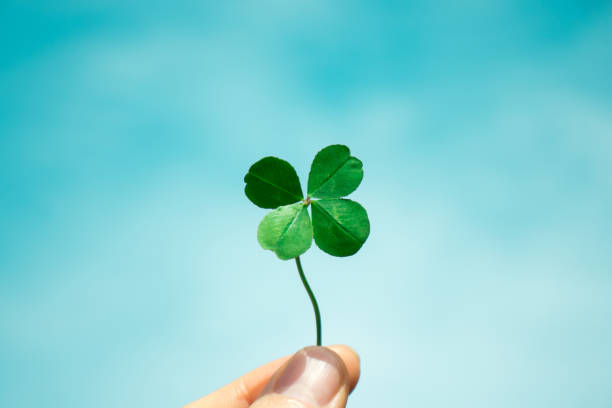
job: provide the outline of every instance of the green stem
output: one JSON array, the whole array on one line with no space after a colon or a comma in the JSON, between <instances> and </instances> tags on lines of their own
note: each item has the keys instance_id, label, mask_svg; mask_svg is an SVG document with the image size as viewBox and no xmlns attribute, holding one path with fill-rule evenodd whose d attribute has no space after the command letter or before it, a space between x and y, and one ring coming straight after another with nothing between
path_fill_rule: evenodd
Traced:
<instances>
[{"instance_id":1,"label":"green stem","mask_svg":"<svg viewBox=\"0 0 612 408\"><path fill-rule=\"evenodd\" d=\"M295 258L299 274L303 284L308 294L314 309L315 317L316 321L317 339L317 346L321 346L322 342L321 341L321 320L319 308L315 297L308 283L304 274L299 256Z\"/></svg>"}]
</instances>

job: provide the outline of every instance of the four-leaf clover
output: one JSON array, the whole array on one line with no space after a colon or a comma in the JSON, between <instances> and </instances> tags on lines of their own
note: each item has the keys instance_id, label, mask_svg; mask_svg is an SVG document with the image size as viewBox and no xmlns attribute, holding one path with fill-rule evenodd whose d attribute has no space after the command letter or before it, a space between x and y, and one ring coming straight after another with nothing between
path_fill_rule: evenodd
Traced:
<instances>
[{"instance_id":1,"label":"four-leaf clover","mask_svg":"<svg viewBox=\"0 0 612 408\"><path fill-rule=\"evenodd\" d=\"M263 248L274 251L279 258L285 260L295 258L307 251L311 246L313 237L318 247L332 256L349 256L355 254L367 239L370 231L370 226L366 210L357 202L344 198L358 187L363 177L363 166L360 160L350 155L350 149L343 145L331 145L318 152L313 161L309 175L307 195L304 199L299 179L293 167L287 162L275 157L265 157L251 166L244 179L246 183L245 194L258 207L274 210L267 214L259 224L257 235L258 241ZM307 209L311 205L312 221Z\"/></svg>"}]
</instances>

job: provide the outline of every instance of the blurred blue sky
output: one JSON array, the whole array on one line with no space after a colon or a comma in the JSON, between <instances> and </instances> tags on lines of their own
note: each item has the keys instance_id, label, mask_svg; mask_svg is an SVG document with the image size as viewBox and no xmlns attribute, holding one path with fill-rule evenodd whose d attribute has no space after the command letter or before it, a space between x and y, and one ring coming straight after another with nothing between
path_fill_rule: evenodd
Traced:
<instances>
[{"instance_id":1,"label":"blurred blue sky","mask_svg":"<svg viewBox=\"0 0 612 408\"><path fill-rule=\"evenodd\" d=\"M252 162L271 154L292 162L305 185L310 162L318 150L331 143L346 143L365 166L365 179L354 197L369 211L372 235L357 256L333 259L314 247L302 259L322 309L324 343L349 343L361 354L364 373L349 406L492 407L608 407L612 398L612 216L612 4L608 1L482 1L404 2L246 1L236 2L3 1L0 7L0 382L0 407L182 406L260 364L315 341L313 314L292 262L282 262L256 244L256 226L266 212L253 206L243 194L243 176Z\"/></svg>"}]
</instances>

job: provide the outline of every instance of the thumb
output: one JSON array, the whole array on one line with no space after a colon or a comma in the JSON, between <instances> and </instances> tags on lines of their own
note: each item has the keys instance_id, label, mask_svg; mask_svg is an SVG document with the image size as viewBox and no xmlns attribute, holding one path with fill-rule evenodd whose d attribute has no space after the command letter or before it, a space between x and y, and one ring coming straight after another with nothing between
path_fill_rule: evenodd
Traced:
<instances>
[{"instance_id":1,"label":"thumb","mask_svg":"<svg viewBox=\"0 0 612 408\"><path fill-rule=\"evenodd\" d=\"M344 408L351 388L349 374L343 361L338 354L326 347L309 346L299 351L275 373L265 387L256 401L252 404L250 408Z\"/></svg>"}]
</instances>

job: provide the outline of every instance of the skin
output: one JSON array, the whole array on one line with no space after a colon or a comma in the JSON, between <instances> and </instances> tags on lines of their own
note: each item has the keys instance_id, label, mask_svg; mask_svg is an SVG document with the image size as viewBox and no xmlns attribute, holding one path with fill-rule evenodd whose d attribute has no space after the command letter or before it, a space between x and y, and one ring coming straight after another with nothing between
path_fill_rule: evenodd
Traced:
<instances>
[{"instance_id":1,"label":"skin","mask_svg":"<svg viewBox=\"0 0 612 408\"><path fill-rule=\"evenodd\" d=\"M312 408L307 405L278 394L269 394L259 397L262 391L271 379L275 378L282 372L291 356L287 356L268 363L248 373L210 394L185 406L184 408L305 408ZM339 357L339 363L344 365L342 384L336 395L326 408L342 408L346 406L346 399L357 383L360 375L360 365L359 356L350 347L343 345L335 345L326 347Z\"/></svg>"}]
</instances>

